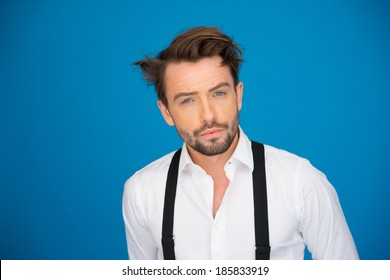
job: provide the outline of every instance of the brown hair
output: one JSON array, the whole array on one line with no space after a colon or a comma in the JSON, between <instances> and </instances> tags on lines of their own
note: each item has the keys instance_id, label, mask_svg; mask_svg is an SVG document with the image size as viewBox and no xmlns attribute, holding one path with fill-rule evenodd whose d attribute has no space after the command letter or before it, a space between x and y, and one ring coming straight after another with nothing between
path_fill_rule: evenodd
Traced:
<instances>
[{"instance_id":1,"label":"brown hair","mask_svg":"<svg viewBox=\"0 0 390 280\"><path fill-rule=\"evenodd\" d=\"M243 61L242 56L242 51L238 45L229 37L225 34L221 32L219 28L213 27L195 27L177 36L166 49L162 51L155 57L151 57L145 56L145 59L135 62L134 65L140 67L144 78L150 85L154 85L157 93L158 99L162 101L164 105L168 106L165 90L164 77L166 67L169 62L185 61L196 62L202 58L218 55L223 59L222 64L229 66L235 85L238 85L238 76L240 63Z\"/></svg>"}]
</instances>

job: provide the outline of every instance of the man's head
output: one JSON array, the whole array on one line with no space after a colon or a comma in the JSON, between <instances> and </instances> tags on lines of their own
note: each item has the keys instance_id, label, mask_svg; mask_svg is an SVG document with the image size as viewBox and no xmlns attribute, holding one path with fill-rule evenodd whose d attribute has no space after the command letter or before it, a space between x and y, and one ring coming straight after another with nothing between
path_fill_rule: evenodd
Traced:
<instances>
[{"instance_id":1,"label":"man's head","mask_svg":"<svg viewBox=\"0 0 390 280\"><path fill-rule=\"evenodd\" d=\"M158 105L164 118L169 125L175 126L180 136L187 145L190 153L195 152L208 156L214 156L224 153L230 148L234 148L233 144L238 142L238 112L241 108L242 102L243 84L238 81L238 74L239 64L242 60L239 55L241 51L235 43L228 37L215 28L198 27L190 30L174 39L170 46L155 58L149 58L135 63L142 68L144 76L149 82L154 83L159 96Z\"/></svg>"},{"instance_id":2,"label":"man's head","mask_svg":"<svg viewBox=\"0 0 390 280\"><path fill-rule=\"evenodd\" d=\"M164 105L168 107L166 95L166 91L165 74L167 65L172 62L179 62L183 61L192 62L196 62L205 57L220 56L222 59L222 64L228 66L236 86L239 81L239 70L240 64L243 60L241 57L242 51L238 45L229 37L223 33L216 27L197 27L188 30L176 37L166 49L162 51L155 57L146 57L142 60L133 63L141 68L144 79L150 84L154 85L158 96L158 99L162 101Z\"/></svg>"}]
</instances>

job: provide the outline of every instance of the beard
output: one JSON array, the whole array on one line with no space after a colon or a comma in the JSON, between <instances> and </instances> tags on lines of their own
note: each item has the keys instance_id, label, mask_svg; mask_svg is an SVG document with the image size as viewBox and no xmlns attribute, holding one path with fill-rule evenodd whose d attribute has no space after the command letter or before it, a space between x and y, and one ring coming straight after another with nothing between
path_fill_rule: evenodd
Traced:
<instances>
[{"instance_id":1,"label":"beard","mask_svg":"<svg viewBox=\"0 0 390 280\"><path fill-rule=\"evenodd\" d=\"M239 116L238 111L233 120L229 123L220 123L213 121L210 123L206 123L200 128L192 132L187 131L178 127L176 127L178 133L182 140L189 146L201 154L207 156L213 156L217 155L222 154L228 150L232 144L236 135L238 131ZM227 132L225 137L221 140L217 139L218 138L208 140L207 143L203 143L199 138L199 137L205 130L214 128L220 128Z\"/></svg>"}]
</instances>

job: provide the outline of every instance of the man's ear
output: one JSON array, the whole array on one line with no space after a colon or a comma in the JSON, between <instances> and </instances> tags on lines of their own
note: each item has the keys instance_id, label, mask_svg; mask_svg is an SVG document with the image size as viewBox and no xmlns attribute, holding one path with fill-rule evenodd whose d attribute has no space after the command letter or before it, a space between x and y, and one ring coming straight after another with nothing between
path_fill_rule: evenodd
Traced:
<instances>
[{"instance_id":1,"label":"man's ear","mask_svg":"<svg viewBox=\"0 0 390 280\"><path fill-rule=\"evenodd\" d=\"M242 105L243 89L244 86L242 82L239 82L236 87L236 94L238 110L241 110Z\"/></svg>"},{"instance_id":2,"label":"man's ear","mask_svg":"<svg viewBox=\"0 0 390 280\"><path fill-rule=\"evenodd\" d=\"M157 104L159 108L161 113L168 125L173 126L174 126L174 121L169 111L169 110L165 104L160 100L158 100Z\"/></svg>"}]
</instances>

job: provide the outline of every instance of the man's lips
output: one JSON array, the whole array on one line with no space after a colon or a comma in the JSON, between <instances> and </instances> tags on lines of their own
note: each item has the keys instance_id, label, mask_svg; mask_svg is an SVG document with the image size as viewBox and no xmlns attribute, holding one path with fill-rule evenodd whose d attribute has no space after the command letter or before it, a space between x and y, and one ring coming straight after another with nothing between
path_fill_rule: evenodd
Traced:
<instances>
[{"instance_id":1,"label":"man's lips","mask_svg":"<svg viewBox=\"0 0 390 280\"><path fill-rule=\"evenodd\" d=\"M220 128L213 128L211 129L207 129L203 132L200 135L200 136L208 138L215 137L219 136L222 132L224 130Z\"/></svg>"}]
</instances>

